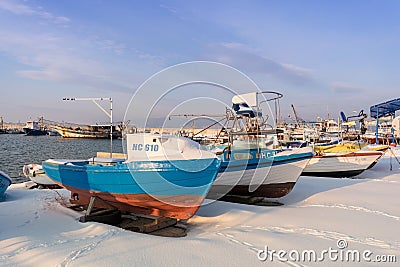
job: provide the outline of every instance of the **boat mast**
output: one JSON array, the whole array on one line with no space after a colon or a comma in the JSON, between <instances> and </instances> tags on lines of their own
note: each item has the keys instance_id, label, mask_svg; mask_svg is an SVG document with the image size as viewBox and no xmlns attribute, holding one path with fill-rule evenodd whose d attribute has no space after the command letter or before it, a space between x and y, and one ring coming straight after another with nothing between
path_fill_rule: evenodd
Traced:
<instances>
[{"instance_id":1,"label":"boat mast","mask_svg":"<svg viewBox=\"0 0 400 267\"><path fill-rule=\"evenodd\" d=\"M295 108L293 104L291 104L291 107L293 111L295 119L296 126L299 127L300 127L298 116L296 112Z\"/></svg>"},{"instance_id":2,"label":"boat mast","mask_svg":"<svg viewBox=\"0 0 400 267\"><path fill-rule=\"evenodd\" d=\"M110 158L112 158L113 148L113 144L112 140L113 136L113 109L112 98L63 98L64 101L91 101L99 107L110 119ZM103 100L109 100L110 102L110 112L108 112L97 102L95 101L101 101Z\"/></svg>"}]
</instances>

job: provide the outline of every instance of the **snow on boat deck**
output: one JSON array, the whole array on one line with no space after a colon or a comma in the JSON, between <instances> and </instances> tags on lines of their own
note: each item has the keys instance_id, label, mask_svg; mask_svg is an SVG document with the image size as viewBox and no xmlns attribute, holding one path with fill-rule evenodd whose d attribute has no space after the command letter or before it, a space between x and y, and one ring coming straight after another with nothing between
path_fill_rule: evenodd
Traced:
<instances>
[{"instance_id":1,"label":"snow on boat deck","mask_svg":"<svg viewBox=\"0 0 400 267\"><path fill-rule=\"evenodd\" d=\"M201 207L196 216L189 220L189 229L188 236L183 238L170 238L141 234L94 222L78 223L79 214L60 205L70 194L65 190L26 190L23 184L12 184L6 193L6 202L0 202L0 266L186 266L262 266L271 265L270 258L264 262L257 259L258 251L262 249L292 251L314 250L319 258L322 251L330 248L340 250L337 245L338 240L344 240L347 247L341 250L371 251L370 259L374 260L376 255L394 255L400 262L400 165L393 160L393 171L389 171L389 157L388 152L378 165L356 177L364 179L346 179L301 177L292 192L278 201L286 205L272 207L237 204L218 201ZM321 264L331 266L334 262L326 254L324 262L295 261L286 254L287 262L280 262L275 254L272 265L306 266ZM359 263L342 261L338 258L336 265L378 266L384 263L367 262L361 258ZM397 263L386 263L388 267ZM400 150L395 151L399 155Z\"/></svg>"}]
</instances>

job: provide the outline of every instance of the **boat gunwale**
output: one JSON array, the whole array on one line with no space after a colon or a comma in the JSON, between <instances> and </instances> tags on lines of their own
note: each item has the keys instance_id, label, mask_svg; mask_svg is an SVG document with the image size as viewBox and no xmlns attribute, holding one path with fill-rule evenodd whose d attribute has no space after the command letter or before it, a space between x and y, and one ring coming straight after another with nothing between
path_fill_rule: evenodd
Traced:
<instances>
[{"instance_id":1,"label":"boat gunwale","mask_svg":"<svg viewBox=\"0 0 400 267\"><path fill-rule=\"evenodd\" d=\"M326 158L343 157L354 157L373 156L382 156L383 154L383 152L379 151L370 151L372 152L366 151L362 151L364 152L356 152L340 153L324 153L320 155L314 155L314 158Z\"/></svg>"}]
</instances>

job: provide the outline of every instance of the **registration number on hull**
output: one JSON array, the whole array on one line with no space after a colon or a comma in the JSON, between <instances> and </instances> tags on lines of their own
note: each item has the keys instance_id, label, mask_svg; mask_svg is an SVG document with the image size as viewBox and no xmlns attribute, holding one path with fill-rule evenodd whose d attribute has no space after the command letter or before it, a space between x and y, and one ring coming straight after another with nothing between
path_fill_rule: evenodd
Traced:
<instances>
[{"instance_id":1,"label":"registration number on hull","mask_svg":"<svg viewBox=\"0 0 400 267\"><path fill-rule=\"evenodd\" d=\"M259 155L260 158L270 158L275 156L276 155L276 151L270 151L266 152L261 152Z\"/></svg>"},{"instance_id":2,"label":"registration number on hull","mask_svg":"<svg viewBox=\"0 0 400 267\"><path fill-rule=\"evenodd\" d=\"M155 152L159 150L159 145L155 144L133 144L132 146L132 150L137 151L153 151Z\"/></svg>"}]
</instances>

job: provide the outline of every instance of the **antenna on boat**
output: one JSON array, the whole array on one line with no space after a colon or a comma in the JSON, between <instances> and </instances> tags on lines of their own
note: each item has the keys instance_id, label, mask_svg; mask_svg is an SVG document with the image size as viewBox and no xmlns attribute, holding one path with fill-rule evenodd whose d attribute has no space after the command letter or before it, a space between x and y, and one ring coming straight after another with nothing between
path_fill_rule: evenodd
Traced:
<instances>
[{"instance_id":1,"label":"antenna on boat","mask_svg":"<svg viewBox=\"0 0 400 267\"><path fill-rule=\"evenodd\" d=\"M110 119L110 158L112 158L113 148L113 144L112 140L113 134L113 111L112 98L63 98L63 101L91 101L99 107ZM109 100L110 102L110 112L108 112L97 102L95 101L101 101L103 100Z\"/></svg>"}]
</instances>

